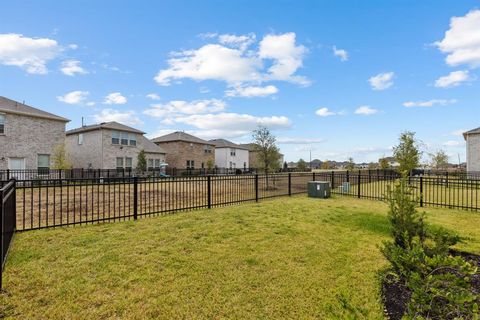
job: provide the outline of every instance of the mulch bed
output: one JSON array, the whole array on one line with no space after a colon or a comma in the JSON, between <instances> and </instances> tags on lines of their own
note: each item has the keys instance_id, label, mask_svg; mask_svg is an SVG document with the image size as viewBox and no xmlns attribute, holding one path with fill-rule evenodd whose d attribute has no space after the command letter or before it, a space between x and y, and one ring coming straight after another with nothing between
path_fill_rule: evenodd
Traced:
<instances>
[{"instance_id":1,"label":"mulch bed","mask_svg":"<svg viewBox=\"0 0 480 320\"><path fill-rule=\"evenodd\" d=\"M394 281L394 275L387 275L382 284L382 294L387 318L391 320L401 320L406 310L409 299L411 294L409 289L400 281ZM451 254L455 256L461 256L466 260L475 263L480 269L480 255L478 255L456 251L451 251ZM473 276L472 283L473 292L476 294L480 294L480 273Z\"/></svg>"}]
</instances>

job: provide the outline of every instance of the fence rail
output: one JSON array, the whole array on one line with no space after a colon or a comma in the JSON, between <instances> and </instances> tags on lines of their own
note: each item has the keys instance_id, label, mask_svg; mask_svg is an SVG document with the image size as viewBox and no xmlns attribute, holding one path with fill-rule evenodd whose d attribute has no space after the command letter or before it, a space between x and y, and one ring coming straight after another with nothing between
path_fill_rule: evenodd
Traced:
<instances>
[{"instance_id":1,"label":"fence rail","mask_svg":"<svg viewBox=\"0 0 480 320\"><path fill-rule=\"evenodd\" d=\"M15 181L13 180L4 184L0 189L0 228L1 232L0 245L0 291L2 288L2 275L6 260L9 248L15 231L16 221L16 196Z\"/></svg>"}]
</instances>

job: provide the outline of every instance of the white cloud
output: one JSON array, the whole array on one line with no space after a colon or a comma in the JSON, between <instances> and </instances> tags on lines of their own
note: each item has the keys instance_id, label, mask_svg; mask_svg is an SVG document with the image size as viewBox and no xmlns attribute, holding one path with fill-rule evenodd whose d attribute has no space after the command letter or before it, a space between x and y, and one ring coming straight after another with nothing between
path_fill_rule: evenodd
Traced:
<instances>
[{"instance_id":1,"label":"white cloud","mask_svg":"<svg viewBox=\"0 0 480 320\"><path fill-rule=\"evenodd\" d=\"M452 132L451 131L451 135L456 136L463 136L463 133L469 130L463 129L458 129L460 130L456 130Z\"/></svg>"},{"instance_id":2,"label":"white cloud","mask_svg":"<svg viewBox=\"0 0 480 320\"><path fill-rule=\"evenodd\" d=\"M381 73L375 76L373 76L368 80L373 90L384 90L392 86L393 84L394 72L388 72L384 73Z\"/></svg>"},{"instance_id":3,"label":"white cloud","mask_svg":"<svg viewBox=\"0 0 480 320\"><path fill-rule=\"evenodd\" d=\"M468 70L465 70L461 71L455 71L450 73L446 76L441 77L435 81L435 87L439 87L443 88L454 87L458 86L463 83L466 82L473 80L470 76Z\"/></svg>"},{"instance_id":4,"label":"white cloud","mask_svg":"<svg viewBox=\"0 0 480 320\"><path fill-rule=\"evenodd\" d=\"M427 107L440 106L444 106L453 104L457 103L457 99L448 99L450 100L444 99L430 99L432 100L424 101L410 101L403 103L403 107L404 106L408 108L415 107Z\"/></svg>"},{"instance_id":5,"label":"white cloud","mask_svg":"<svg viewBox=\"0 0 480 320\"><path fill-rule=\"evenodd\" d=\"M219 113L217 114L201 114L186 116L175 117L170 119L171 124L179 123L193 126L199 130L191 131L202 137L207 138L224 137L228 138L245 136L250 135L260 124L273 130L289 128L291 124L290 120L284 116L275 116L259 117L247 114L229 113Z\"/></svg>"},{"instance_id":6,"label":"white cloud","mask_svg":"<svg viewBox=\"0 0 480 320\"><path fill-rule=\"evenodd\" d=\"M274 94L278 93L278 88L272 85L268 85L263 87L259 86L250 86L246 87L236 86L232 89L225 91L226 96L231 97L263 97Z\"/></svg>"},{"instance_id":7,"label":"white cloud","mask_svg":"<svg viewBox=\"0 0 480 320\"><path fill-rule=\"evenodd\" d=\"M448 65L454 66L466 64L473 68L480 67L480 10L473 10L461 17L452 17L450 21L450 29L446 31L444 39L434 44L442 51L447 54L446 61Z\"/></svg>"},{"instance_id":8,"label":"white cloud","mask_svg":"<svg viewBox=\"0 0 480 320\"><path fill-rule=\"evenodd\" d=\"M138 117L134 111L127 111L121 112L117 110L111 109L103 109L99 114L95 114L94 117L95 122L99 123L104 122L109 122L113 121L121 123L127 125L138 125L143 123Z\"/></svg>"},{"instance_id":9,"label":"white cloud","mask_svg":"<svg viewBox=\"0 0 480 320\"><path fill-rule=\"evenodd\" d=\"M153 100L160 100L160 96L158 94L154 93L149 93L151 94L147 94L146 97L147 98Z\"/></svg>"},{"instance_id":10,"label":"white cloud","mask_svg":"<svg viewBox=\"0 0 480 320\"><path fill-rule=\"evenodd\" d=\"M88 72L80 66L81 62L77 60L67 60L62 62L60 70L66 75L70 76L74 76L76 74L87 74Z\"/></svg>"},{"instance_id":11,"label":"white cloud","mask_svg":"<svg viewBox=\"0 0 480 320\"><path fill-rule=\"evenodd\" d=\"M346 50L342 49L337 49L337 47L335 46L332 47L334 56L339 57L341 61L348 61L348 52Z\"/></svg>"},{"instance_id":12,"label":"white cloud","mask_svg":"<svg viewBox=\"0 0 480 320\"><path fill-rule=\"evenodd\" d=\"M57 96L57 100L68 104L79 104L83 102L88 98L89 92L87 91L73 91L61 96Z\"/></svg>"},{"instance_id":13,"label":"white cloud","mask_svg":"<svg viewBox=\"0 0 480 320\"><path fill-rule=\"evenodd\" d=\"M278 35L267 35L260 41L258 52L244 49L256 39L253 34L245 36L225 35L218 36L220 43L207 44L195 50L188 50L172 53L168 62L168 68L160 70L154 79L159 85L168 86L173 80L188 79L197 81L210 80L225 81L229 86L250 84L250 85L272 80L288 81L305 85L310 82L304 77L295 75L296 71L302 66L307 49L301 45L296 45L296 36L294 32ZM271 66L265 71L266 62Z\"/></svg>"},{"instance_id":14,"label":"white cloud","mask_svg":"<svg viewBox=\"0 0 480 320\"><path fill-rule=\"evenodd\" d=\"M338 113L330 111L328 108L324 107L323 107L316 110L315 114L322 117L333 116L331 115L335 115Z\"/></svg>"},{"instance_id":15,"label":"white cloud","mask_svg":"<svg viewBox=\"0 0 480 320\"><path fill-rule=\"evenodd\" d=\"M170 101L164 104L155 104L150 106L152 107L144 111L144 115L145 114L155 117L172 117L180 115L185 114L191 115L205 113L219 112L225 110L226 104L224 101L216 99L211 99L209 100L195 100L190 102L178 100Z\"/></svg>"},{"instance_id":16,"label":"white cloud","mask_svg":"<svg viewBox=\"0 0 480 320\"><path fill-rule=\"evenodd\" d=\"M366 115L372 115L378 113L378 110L376 109L374 109L369 106L361 106L355 110L355 114Z\"/></svg>"},{"instance_id":17,"label":"white cloud","mask_svg":"<svg viewBox=\"0 0 480 320\"><path fill-rule=\"evenodd\" d=\"M127 98L123 96L120 92L115 92L107 95L104 100L104 104L110 104L108 105L115 104L123 104L127 103Z\"/></svg>"},{"instance_id":18,"label":"white cloud","mask_svg":"<svg viewBox=\"0 0 480 320\"><path fill-rule=\"evenodd\" d=\"M91 101L89 102L87 102L86 105L89 106L94 106L97 104L95 102Z\"/></svg>"},{"instance_id":19,"label":"white cloud","mask_svg":"<svg viewBox=\"0 0 480 320\"><path fill-rule=\"evenodd\" d=\"M249 46L254 43L256 38L255 34L251 33L247 35L239 35L223 34L218 36L218 39L221 44L228 45L240 48L242 51L248 48L248 46Z\"/></svg>"},{"instance_id":20,"label":"white cloud","mask_svg":"<svg viewBox=\"0 0 480 320\"><path fill-rule=\"evenodd\" d=\"M48 71L46 66L47 62L57 57L62 50L61 46L54 40L46 38L37 38L39 39L25 37L21 34L9 33L11 34L0 34L0 64L19 67L23 69L28 73L33 74L46 74Z\"/></svg>"},{"instance_id":21,"label":"white cloud","mask_svg":"<svg viewBox=\"0 0 480 320\"><path fill-rule=\"evenodd\" d=\"M277 139L277 142L280 144L316 144L325 142L325 140L320 138L295 138L285 137L281 137Z\"/></svg>"},{"instance_id":22,"label":"white cloud","mask_svg":"<svg viewBox=\"0 0 480 320\"><path fill-rule=\"evenodd\" d=\"M463 141L450 140L445 142L444 141L443 146L451 147L455 147L464 145L466 143Z\"/></svg>"}]
</instances>

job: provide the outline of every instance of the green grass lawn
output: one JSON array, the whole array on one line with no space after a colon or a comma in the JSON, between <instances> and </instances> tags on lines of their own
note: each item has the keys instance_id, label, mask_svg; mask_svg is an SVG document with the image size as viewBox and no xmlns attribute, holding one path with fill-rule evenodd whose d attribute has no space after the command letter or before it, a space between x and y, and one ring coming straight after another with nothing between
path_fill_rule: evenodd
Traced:
<instances>
[{"instance_id":1,"label":"green grass lawn","mask_svg":"<svg viewBox=\"0 0 480 320\"><path fill-rule=\"evenodd\" d=\"M383 319L380 294L378 272L387 265L377 246L390 235L386 216L387 206L381 202L342 197L326 200L310 199L304 196L295 196L242 205L180 213L168 216L148 218L137 221L32 231L17 234L5 269L4 280L5 293L0 295L0 317L20 319L137 319L180 319L260 318ZM460 244L459 249L480 254L480 213L443 209L427 209L428 220L454 230L469 238L468 242Z\"/></svg>"}]
</instances>

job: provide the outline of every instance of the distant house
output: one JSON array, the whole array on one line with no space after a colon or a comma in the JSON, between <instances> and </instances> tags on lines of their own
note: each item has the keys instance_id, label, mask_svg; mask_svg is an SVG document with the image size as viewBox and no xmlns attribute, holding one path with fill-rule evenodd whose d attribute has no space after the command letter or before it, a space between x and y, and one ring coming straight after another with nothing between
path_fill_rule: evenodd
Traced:
<instances>
[{"instance_id":1,"label":"distant house","mask_svg":"<svg viewBox=\"0 0 480 320\"><path fill-rule=\"evenodd\" d=\"M47 169L51 167L52 163L52 156L57 146L62 145L65 141L65 125L69 120L64 118L10 99L4 97L0 97L0 169Z\"/></svg>"},{"instance_id":2,"label":"distant house","mask_svg":"<svg viewBox=\"0 0 480 320\"><path fill-rule=\"evenodd\" d=\"M215 157L215 146L213 143L183 132L179 131L152 139L151 141L157 145L162 147L167 153L166 160L169 165L169 167L181 169L190 169L207 168L209 160L214 165Z\"/></svg>"},{"instance_id":3,"label":"distant house","mask_svg":"<svg viewBox=\"0 0 480 320\"><path fill-rule=\"evenodd\" d=\"M466 149L467 167L467 171L480 171L480 127L463 133L464 138L466 141Z\"/></svg>"},{"instance_id":4,"label":"distant house","mask_svg":"<svg viewBox=\"0 0 480 320\"><path fill-rule=\"evenodd\" d=\"M144 132L134 128L115 122L105 122L98 124L85 126L67 131L66 134L66 149L68 157L74 168L113 169L129 169L136 168L138 155L141 150L145 150L148 168L159 168L161 163L165 163L166 153L163 149L144 137Z\"/></svg>"},{"instance_id":5,"label":"distant house","mask_svg":"<svg viewBox=\"0 0 480 320\"><path fill-rule=\"evenodd\" d=\"M249 149L240 145L224 139L214 139L209 141L215 144L215 166L219 168L240 169L246 170L250 168L249 163Z\"/></svg>"},{"instance_id":6,"label":"distant house","mask_svg":"<svg viewBox=\"0 0 480 320\"><path fill-rule=\"evenodd\" d=\"M262 166L259 160L259 157L258 152L255 147L255 143L250 143L246 144L240 144L240 146L248 149L249 151L249 160L250 168L259 168ZM283 168L284 164L284 156L281 152L280 154L279 163L279 168Z\"/></svg>"}]
</instances>

